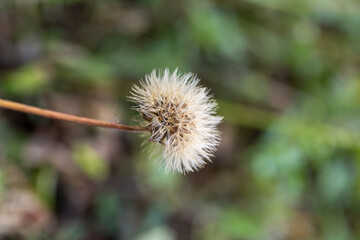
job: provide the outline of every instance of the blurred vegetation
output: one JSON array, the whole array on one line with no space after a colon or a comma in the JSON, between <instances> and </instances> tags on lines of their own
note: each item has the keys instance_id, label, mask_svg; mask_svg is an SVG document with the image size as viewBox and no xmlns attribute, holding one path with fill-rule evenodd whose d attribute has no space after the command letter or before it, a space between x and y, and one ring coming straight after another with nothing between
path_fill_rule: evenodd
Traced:
<instances>
[{"instance_id":1,"label":"blurred vegetation","mask_svg":"<svg viewBox=\"0 0 360 240\"><path fill-rule=\"evenodd\" d=\"M126 99L132 85L153 69L178 68L182 72L195 72L219 101L219 113L225 118L221 127L222 143L212 162L198 172L186 175L167 174L140 144L146 139L133 134L72 124L4 110L0 110L0 239L100 240L105 239L166 240L185 239L227 240L240 239L249 240L360 239L360 2L356 0L197 0L192 1L142 0L130 1L100 0L1 0L0 5L0 97L73 114L132 124L137 116Z\"/></svg>"}]
</instances>

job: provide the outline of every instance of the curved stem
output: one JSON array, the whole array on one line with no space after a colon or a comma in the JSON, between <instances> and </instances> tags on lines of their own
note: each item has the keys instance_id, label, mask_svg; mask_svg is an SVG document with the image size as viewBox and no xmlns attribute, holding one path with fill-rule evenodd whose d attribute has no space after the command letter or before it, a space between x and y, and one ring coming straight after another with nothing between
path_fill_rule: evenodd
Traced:
<instances>
[{"instance_id":1,"label":"curved stem","mask_svg":"<svg viewBox=\"0 0 360 240\"><path fill-rule=\"evenodd\" d=\"M110 122L77 116L58 112L50 110L43 109L22 104L6 100L0 99L0 108L4 108L16 111L37 115L49 118L57 119L72 122L88 125L102 127L106 128L110 128L127 131L138 132L142 132L149 131L148 127L136 126L129 126Z\"/></svg>"}]
</instances>

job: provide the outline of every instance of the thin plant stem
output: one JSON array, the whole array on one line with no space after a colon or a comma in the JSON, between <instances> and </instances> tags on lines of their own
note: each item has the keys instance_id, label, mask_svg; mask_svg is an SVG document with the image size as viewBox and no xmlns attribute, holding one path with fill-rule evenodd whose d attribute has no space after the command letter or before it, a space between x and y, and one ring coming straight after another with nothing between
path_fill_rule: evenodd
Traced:
<instances>
[{"instance_id":1,"label":"thin plant stem","mask_svg":"<svg viewBox=\"0 0 360 240\"><path fill-rule=\"evenodd\" d=\"M67 121L82 124L101 127L107 128L111 128L125 131L138 132L145 132L150 130L146 127L138 126L129 126L116 123L109 122L95 119L82 117L77 116L44 109L10 101L8 100L0 99L0 108L4 108L9 109L15 111L27 113L55 119Z\"/></svg>"}]
</instances>

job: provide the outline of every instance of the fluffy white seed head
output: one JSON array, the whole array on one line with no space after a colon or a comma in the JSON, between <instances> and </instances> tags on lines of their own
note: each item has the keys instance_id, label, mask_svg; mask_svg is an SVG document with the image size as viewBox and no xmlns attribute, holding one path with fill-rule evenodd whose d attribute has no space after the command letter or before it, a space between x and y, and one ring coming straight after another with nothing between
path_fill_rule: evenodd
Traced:
<instances>
[{"instance_id":1,"label":"fluffy white seed head","mask_svg":"<svg viewBox=\"0 0 360 240\"><path fill-rule=\"evenodd\" d=\"M167 68L163 73L157 74L155 70L150 74L145 77L145 80L140 82L140 86L135 85L132 89L130 100L137 104L136 109L141 113L144 120L151 133L149 140L163 145L164 149L164 157L165 169L168 171L176 171L182 173L191 172L204 166L211 158L219 143L220 138L220 134L216 127L221 121L223 117L215 116L217 104L213 98L209 95L209 91L204 87L198 86L199 80L196 76L190 73L179 75L176 69L172 74Z\"/></svg>"}]
</instances>

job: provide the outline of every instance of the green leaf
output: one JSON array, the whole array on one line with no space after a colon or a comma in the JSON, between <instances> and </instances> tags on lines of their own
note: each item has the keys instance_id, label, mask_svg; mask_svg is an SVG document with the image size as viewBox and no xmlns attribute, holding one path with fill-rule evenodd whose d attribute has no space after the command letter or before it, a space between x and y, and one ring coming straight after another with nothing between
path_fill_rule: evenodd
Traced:
<instances>
[{"instance_id":1,"label":"green leaf","mask_svg":"<svg viewBox=\"0 0 360 240\"><path fill-rule=\"evenodd\" d=\"M342 203L346 202L351 186L353 185L351 180L352 180L351 172L349 168L344 161L338 161L327 165L320 169L321 170L318 184L319 190L326 202L337 202Z\"/></svg>"},{"instance_id":2,"label":"green leaf","mask_svg":"<svg viewBox=\"0 0 360 240\"><path fill-rule=\"evenodd\" d=\"M57 59L57 63L61 71L60 74L66 78L80 82L89 83L99 83L104 84L104 81L111 80L114 73L114 69L111 65L107 63L102 59L97 58L93 56L73 56L69 57L64 57Z\"/></svg>"},{"instance_id":3,"label":"green leaf","mask_svg":"<svg viewBox=\"0 0 360 240\"><path fill-rule=\"evenodd\" d=\"M104 159L90 146L84 143L79 143L74 145L73 152L73 156L74 160L83 172L90 178L94 180L100 180L105 178L108 174L109 169Z\"/></svg>"},{"instance_id":4,"label":"green leaf","mask_svg":"<svg viewBox=\"0 0 360 240\"><path fill-rule=\"evenodd\" d=\"M237 59L242 55L246 42L240 27L235 16L230 12L222 12L210 4L200 3L191 4L188 9L188 17L193 34L200 47L211 52L217 52L227 57Z\"/></svg>"},{"instance_id":5,"label":"green leaf","mask_svg":"<svg viewBox=\"0 0 360 240\"><path fill-rule=\"evenodd\" d=\"M0 86L3 91L8 94L21 95L29 95L38 93L44 90L47 85L48 81L48 74L44 68L44 67L38 64L33 64L31 65L27 65L19 69L8 74L4 78L4 80Z\"/></svg>"},{"instance_id":6,"label":"green leaf","mask_svg":"<svg viewBox=\"0 0 360 240\"><path fill-rule=\"evenodd\" d=\"M260 239L260 236L263 234L261 230L261 224L253 217L243 213L238 210L227 210L223 212L223 213L219 222L218 229L220 231L226 236L231 238L242 239Z\"/></svg>"},{"instance_id":7,"label":"green leaf","mask_svg":"<svg viewBox=\"0 0 360 240\"><path fill-rule=\"evenodd\" d=\"M119 197L116 193L110 192L104 192L99 195L96 200L95 207L96 218L97 218L99 228L105 232L109 234L115 234L117 230L118 226L117 227L118 223L117 221L119 213L120 208L119 201L120 201Z\"/></svg>"},{"instance_id":8,"label":"green leaf","mask_svg":"<svg viewBox=\"0 0 360 240\"><path fill-rule=\"evenodd\" d=\"M35 185L36 191L39 196L43 200L50 206L54 206L54 201L56 189L56 181L57 179L56 172L49 168L43 168L36 174Z\"/></svg>"},{"instance_id":9,"label":"green leaf","mask_svg":"<svg viewBox=\"0 0 360 240\"><path fill-rule=\"evenodd\" d=\"M4 175L1 169L0 171L0 201L1 199L1 198L3 195L5 188L5 182Z\"/></svg>"}]
</instances>

